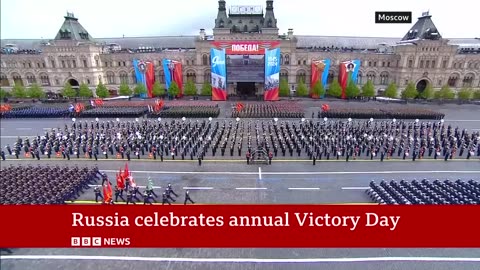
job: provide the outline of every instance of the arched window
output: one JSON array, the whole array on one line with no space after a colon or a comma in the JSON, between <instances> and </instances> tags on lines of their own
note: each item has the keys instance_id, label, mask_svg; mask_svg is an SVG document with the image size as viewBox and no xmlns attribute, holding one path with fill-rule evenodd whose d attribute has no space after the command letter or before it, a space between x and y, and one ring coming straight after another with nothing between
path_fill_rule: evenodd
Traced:
<instances>
[{"instance_id":1,"label":"arched window","mask_svg":"<svg viewBox=\"0 0 480 270\"><path fill-rule=\"evenodd\" d=\"M306 72L303 70L299 70L297 73L296 79L296 83L300 83L301 82L305 83L306 81Z\"/></svg>"},{"instance_id":2,"label":"arched window","mask_svg":"<svg viewBox=\"0 0 480 270\"><path fill-rule=\"evenodd\" d=\"M474 78L475 77L474 74L470 73L466 75L463 80L463 87L472 87Z\"/></svg>"},{"instance_id":3,"label":"arched window","mask_svg":"<svg viewBox=\"0 0 480 270\"><path fill-rule=\"evenodd\" d=\"M188 81L186 82L191 81L195 83L196 83L196 75L195 71L187 71L186 76L187 80Z\"/></svg>"},{"instance_id":4,"label":"arched window","mask_svg":"<svg viewBox=\"0 0 480 270\"><path fill-rule=\"evenodd\" d=\"M327 84L329 84L333 83L335 75L333 71L331 70L330 69L327 77Z\"/></svg>"},{"instance_id":5,"label":"arched window","mask_svg":"<svg viewBox=\"0 0 480 270\"><path fill-rule=\"evenodd\" d=\"M26 76L27 81L28 85L30 85L36 83L36 79L34 75L30 73L27 73Z\"/></svg>"},{"instance_id":6,"label":"arched window","mask_svg":"<svg viewBox=\"0 0 480 270\"><path fill-rule=\"evenodd\" d=\"M205 70L204 73L204 82L207 83L211 83L211 71L209 70Z\"/></svg>"},{"instance_id":7,"label":"arched window","mask_svg":"<svg viewBox=\"0 0 480 270\"><path fill-rule=\"evenodd\" d=\"M115 76L113 72L107 72L107 83L110 84L115 84Z\"/></svg>"},{"instance_id":8,"label":"arched window","mask_svg":"<svg viewBox=\"0 0 480 270\"><path fill-rule=\"evenodd\" d=\"M284 61L285 65L290 65L290 57L287 53L287 55L285 55L285 57Z\"/></svg>"},{"instance_id":9,"label":"arched window","mask_svg":"<svg viewBox=\"0 0 480 270\"><path fill-rule=\"evenodd\" d=\"M0 81L1 81L0 85L3 86L10 86L9 80L8 79L6 75L6 74L1 73L0 76Z\"/></svg>"},{"instance_id":10,"label":"arched window","mask_svg":"<svg viewBox=\"0 0 480 270\"><path fill-rule=\"evenodd\" d=\"M280 81L285 80L288 82L288 71L284 70L281 70L280 73Z\"/></svg>"},{"instance_id":11,"label":"arched window","mask_svg":"<svg viewBox=\"0 0 480 270\"><path fill-rule=\"evenodd\" d=\"M41 85L44 86L50 86L50 83L48 75L45 73L41 73L40 76Z\"/></svg>"},{"instance_id":12,"label":"arched window","mask_svg":"<svg viewBox=\"0 0 480 270\"><path fill-rule=\"evenodd\" d=\"M380 85L387 85L389 82L389 76L388 72L382 72L380 75Z\"/></svg>"},{"instance_id":13,"label":"arched window","mask_svg":"<svg viewBox=\"0 0 480 270\"><path fill-rule=\"evenodd\" d=\"M158 82L163 84L164 82L165 84L165 75L163 70L160 70L159 73Z\"/></svg>"},{"instance_id":14,"label":"arched window","mask_svg":"<svg viewBox=\"0 0 480 270\"><path fill-rule=\"evenodd\" d=\"M357 77L357 84L363 84L363 76L362 72L359 71Z\"/></svg>"},{"instance_id":15,"label":"arched window","mask_svg":"<svg viewBox=\"0 0 480 270\"><path fill-rule=\"evenodd\" d=\"M134 70L131 74L131 76L133 84L137 84L137 80L135 71Z\"/></svg>"},{"instance_id":16,"label":"arched window","mask_svg":"<svg viewBox=\"0 0 480 270\"><path fill-rule=\"evenodd\" d=\"M373 83L375 84L376 75L375 72L371 71L367 73L367 80L369 80Z\"/></svg>"},{"instance_id":17,"label":"arched window","mask_svg":"<svg viewBox=\"0 0 480 270\"><path fill-rule=\"evenodd\" d=\"M209 60L207 55L205 53L202 57L202 65L207 66L209 64Z\"/></svg>"},{"instance_id":18,"label":"arched window","mask_svg":"<svg viewBox=\"0 0 480 270\"><path fill-rule=\"evenodd\" d=\"M121 71L119 75L120 79L120 82L123 84L129 84L129 80L127 72L123 71Z\"/></svg>"},{"instance_id":19,"label":"arched window","mask_svg":"<svg viewBox=\"0 0 480 270\"><path fill-rule=\"evenodd\" d=\"M282 54L280 54L280 65L283 65L284 63L284 58Z\"/></svg>"},{"instance_id":20,"label":"arched window","mask_svg":"<svg viewBox=\"0 0 480 270\"><path fill-rule=\"evenodd\" d=\"M15 73L11 76L13 77L14 84L17 85L23 86L24 85L23 82L21 75L17 73Z\"/></svg>"},{"instance_id":21,"label":"arched window","mask_svg":"<svg viewBox=\"0 0 480 270\"><path fill-rule=\"evenodd\" d=\"M450 75L450 76L448 80L448 85L451 87L456 87L457 85L458 79L458 77L459 79L458 74L454 74Z\"/></svg>"}]
</instances>

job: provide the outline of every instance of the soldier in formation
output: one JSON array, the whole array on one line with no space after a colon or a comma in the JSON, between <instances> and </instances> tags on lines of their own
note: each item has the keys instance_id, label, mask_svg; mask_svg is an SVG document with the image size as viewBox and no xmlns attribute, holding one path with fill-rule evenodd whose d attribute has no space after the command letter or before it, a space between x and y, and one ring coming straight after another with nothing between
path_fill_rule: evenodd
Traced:
<instances>
[{"instance_id":1,"label":"soldier in formation","mask_svg":"<svg viewBox=\"0 0 480 270\"><path fill-rule=\"evenodd\" d=\"M130 151L139 159L152 157L152 150L163 160L163 156L181 160L199 158L203 160L206 156L228 158L241 157L241 152L237 149L245 149L247 157L259 148L274 157L307 158L312 160L314 155L318 161L324 159L341 159L349 160L366 159L377 160L383 152L383 159L402 158L413 160L428 158L444 158L448 153L448 158L470 158L480 156L479 131L471 132L447 125L440 121L436 122L380 120L354 121L350 119L338 121L314 121L302 119L301 121L249 120L226 120L214 121L210 120L181 120L161 121L149 120L135 121L75 122L70 126L45 132L44 136L23 139L19 138L10 150L16 157L28 152L32 156L39 156L43 155L66 159L71 155L91 159L100 151L108 152L110 156L121 159ZM257 157L250 156L250 160Z\"/></svg>"},{"instance_id":2,"label":"soldier in formation","mask_svg":"<svg viewBox=\"0 0 480 270\"><path fill-rule=\"evenodd\" d=\"M90 168L74 166L70 167L52 166L35 166L29 165L27 166L2 166L0 173L0 181L2 184L0 188L0 204L63 204L68 201L72 201L76 199L89 188L89 185L95 183L101 178L97 167Z\"/></svg>"}]
</instances>

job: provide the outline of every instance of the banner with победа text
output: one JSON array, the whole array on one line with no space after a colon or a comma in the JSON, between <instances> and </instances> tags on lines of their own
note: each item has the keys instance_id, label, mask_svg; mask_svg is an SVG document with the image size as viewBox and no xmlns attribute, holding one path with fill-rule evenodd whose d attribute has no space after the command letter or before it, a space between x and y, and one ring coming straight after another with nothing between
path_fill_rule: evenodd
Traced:
<instances>
[{"instance_id":1,"label":"banner with \u043f\u043e\u0431\u0435\u0434\u0430 text","mask_svg":"<svg viewBox=\"0 0 480 270\"><path fill-rule=\"evenodd\" d=\"M389 206L367 205L196 205L150 206L130 205L49 206L0 206L0 216L4 219L0 224L3 234L0 240L0 246L9 248L26 247L179 247L187 248L204 247L254 248L283 247L416 247L422 248L429 247L480 247L480 236L475 214L480 211L480 206ZM152 241L152 239L162 239L162 241Z\"/></svg>"}]
</instances>

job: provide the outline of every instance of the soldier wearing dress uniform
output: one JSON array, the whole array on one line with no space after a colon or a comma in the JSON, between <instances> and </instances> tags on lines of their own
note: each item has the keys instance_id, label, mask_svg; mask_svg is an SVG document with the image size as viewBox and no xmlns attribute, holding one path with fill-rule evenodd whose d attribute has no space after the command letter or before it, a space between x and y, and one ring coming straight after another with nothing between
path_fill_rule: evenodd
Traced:
<instances>
[{"instance_id":1,"label":"soldier wearing dress uniform","mask_svg":"<svg viewBox=\"0 0 480 270\"><path fill-rule=\"evenodd\" d=\"M119 202L118 201L119 196L122 200L123 201L125 201L125 199L124 199L122 194L123 192L123 190L121 190L117 187L119 186L115 186L115 191L114 189L115 195L115 202Z\"/></svg>"},{"instance_id":2,"label":"soldier wearing dress uniform","mask_svg":"<svg viewBox=\"0 0 480 270\"><path fill-rule=\"evenodd\" d=\"M185 195L184 205L186 205L189 200L192 204L196 204L195 203L191 198L189 194L189 192L190 191L186 190Z\"/></svg>"},{"instance_id":3,"label":"soldier wearing dress uniform","mask_svg":"<svg viewBox=\"0 0 480 270\"><path fill-rule=\"evenodd\" d=\"M134 200L133 199L133 194L131 190L130 190L128 191L127 192L127 199L126 204L128 205L129 203L136 204Z\"/></svg>"},{"instance_id":4,"label":"soldier wearing dress uniform","mask_svg":"<svg viewBox=\"0 0 480 270\"><path fill-rule=\"evenodd\" d=\"M150 201L150 197L147 191L145 190L143 194L144 205L148 204L152 205L154 204Z\"/></svg>"},{"instance_id":5,"label":"soldier wearing dress uniform","mask_svg":"<svg viewBox=\"0 0 480 270\"><path fill-rule=\"evenodd\" d=\"M164 205L166 203L170 205L172 204L170 202L168 196L165 191L162 195L162 205Z\"/></svg>"},{"instance_id":6,"label":"soldier wearing dress uniform","mask_svg":"<svg viewBox=\"0 0 480 270\"><path fill-rule=\"evenodd\" d=\"M95 196L95 200L98 204L99 197L103 202L103 198L104 199L102 194L101 193L100 189L97 185L94 189Z\"/></svg>"}]
</instances>

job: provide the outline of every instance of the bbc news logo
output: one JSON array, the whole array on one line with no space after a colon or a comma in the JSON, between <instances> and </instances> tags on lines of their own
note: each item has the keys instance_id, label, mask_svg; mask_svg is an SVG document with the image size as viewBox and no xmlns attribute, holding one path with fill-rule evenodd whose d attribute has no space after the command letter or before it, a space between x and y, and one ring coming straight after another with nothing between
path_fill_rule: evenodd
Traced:
<instances>
[{"instance_id":1,"label":"bbc news logo","mask_svg":"<svg viewBox=\"0 0 480 270\"><path fill-rule=\"evenodd\" d=\"M130 238L113 238L91 237L71 237L71 246L74 247L104 247L125 246L129 246L130 244Z\"/></svg>"},{"instance_id":2,"label":"bbc news logo","mask_svg":"<svg viewBox=\"0 0 480 270\"><path fill-rule=\"evenodd\" d=\"M375 12L375 23L379 24L396 23L412 23L412 12Z\"/></svg>"}]
</instances>

